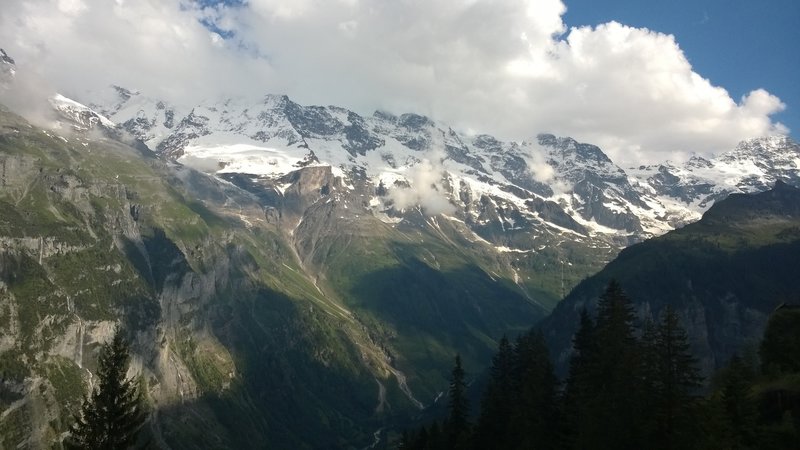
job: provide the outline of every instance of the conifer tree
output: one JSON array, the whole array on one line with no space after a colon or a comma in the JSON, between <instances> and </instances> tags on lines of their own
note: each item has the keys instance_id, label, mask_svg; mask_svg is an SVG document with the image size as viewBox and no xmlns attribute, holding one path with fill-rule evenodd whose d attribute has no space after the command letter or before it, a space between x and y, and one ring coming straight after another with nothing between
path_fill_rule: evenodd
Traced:
<instances>
[{"instance_id":1,"label":"conifer tree","mask_svg":"<svg viewBox=\"0 0 800 450\"><path fill-rule=\"evenodd\" d=\"M617 281L612 280L598 302L598 315L595 334L597 352L590 365L587 386L591 394L587 402L588 413L593 419L590 424L583 426L578 436L580 440L575 444L580 448L600 448L633 449L641 448L641 435L643 431L642 402L642 378L640 350L635 334L633 305Z\"/></svg>"},{"instance_id":2,"label":"conifer tree","mask_svg":"<svg viewBox=\"0 0 800 450\"><path fill-rule=\"evenodd\" d=\"M467 448L470 437L470 428L468 416L469 412L468 400L466 396L466 392L465 373L462 367L460 355L456 355L455 361L455 365L452 371L449 392L449 400L448 409L449 413L446 425L447 435L447 444L449 449L458 449Z\"/></svg>"},{"instance_id":3,"label":"conifer tree","mask_svg":"<svg viewBox=\"0 0 800 450\"><path fill-rule=\"evenodd\" d=\"M772 314L769 320L759 349L759 353L763 373L771 375L786 373L800 372L800 326L800 309L779 309Z\"/></svg>"},{"instance_id":4,"label":"conifer tree","mask_svg":"<svg viewBox=\"0 0 800 450\"><path fill-rule=\"evenodd\" d=\"M515 349L515 396L511 430L509 437L512 446L507 448L529 449L527 448L544 449L556 448L559 415L557 405L557 380L542 333L538 331L526 334L518 339Z\"/></svg>"},{"instance_id":5,"label":"conifer tree","mask_svg":"<svg viewBox=\"0 0 800 450\"><path fill-rule=\"evenodd\" d=\"M758 412L754 401L750 394L751 387L755 377L754 370L737 355L734 355L724 373L721 392L726 424L730 435L733 439L733 448L740 449L754 448L758 439Z\"/></svg>"},{"instance_id":6,"label":"conifer tree","mask_svg":"<svg viewBox=\"0 0 800 450\"><path fill-rule=\"evenodd\" d=\"M126 378L129 360L129 348L118 328L111 342L103 345L99 356L98 379L98 386L84 402L81 410L70 430L70 435L64 443L67 449L118 450L133 447L147 415L136 381Z\"/></svg>"},{"instance_id":7,"label":"conifer tree","mask_svg":"<svg viewBox=\"0 0 800 450\"><path fill-rule=\"evenodd\" d=\"M687 333L680 325L678 317L669 304L662 313L662 319L655 333L655 341L643 353L649 357L644 365L653 367L648 372L649 376L648 391L648 408L653 412L652 416L656 424L654 437L649 441L652 445L665 449L686 448L691 442L692 428L695 423L693 415L695 409L692 400L692 392L700 386L701 379L696 364L696 360L691 353ZM645 336L644 342L649 341Z\"/></svg>"},{"instance_id":8,"label":"conifer tree","mask_svg":"<svg viewBox=\"0 0 800 450\"><path fill-rule=\"evenodd\" d=\"M509 428L515 396L514 387L514 350L507 337L503 336L499 344L497 353L493 358L490 374L490 379L482 398L480 415L474 438L475 448L487 449L492 448L509 448L511 444L508 440Z\"/></svg>"},{"instance_id":9,"label":"conifer tree","mask_svg":"<svg viewBox=\"0 0 800 450\"><path fill-rule=\"evenodd\" d=\"M591 419L588 406L589 400L593 393L590 381L592 361L596 356L596 349L595 324L585 307L581 312L578 330L573 337L573 352L570 360L569 371L563 396L563 404L564 414L563 427L564 447L572 447L576 442L581 440L580 435L582 428L581 424L586 424Z\"/></svg>"}]
</instances>

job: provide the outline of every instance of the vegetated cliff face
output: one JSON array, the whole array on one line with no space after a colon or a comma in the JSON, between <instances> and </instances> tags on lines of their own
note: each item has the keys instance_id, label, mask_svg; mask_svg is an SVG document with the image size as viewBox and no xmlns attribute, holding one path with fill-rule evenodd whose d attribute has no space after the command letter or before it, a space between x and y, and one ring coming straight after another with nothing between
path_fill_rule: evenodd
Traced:
<instances>
[{"instance_id":1,"label":"vegetated cliff face","mask_svg":"<svg viewBox=\"0 0 800 450\"><path fill-rule=\"evenodd\" d=\"M633 301L640 319L656 319L666 305L672 305L688 332L694 354L698 357L703 374L708 375L726 363L734 353L756 350L770 314L777 305L800 298L800 200L800 189L778 181L772 190L757 194L734 194L714 205L699 222L691 224L662 236L628 248L596 275L580 283L542 324L559 368L564 374L571 354L571 339L577 325L580 311L585 308L593 312L608 280L617 279Z\"/></svg>"},{"instance_id":2,"label":"vegetated cliff face","mask_svg":"<svg viewBox=\"0 0 800 450\"><path fill-rule=\"evenodd\" d=\"M36 128L7 111L0 111L0 388L0 440L4 446L48 447L58 440L92 382L97 350L121 323L133 342L132 375L140 376L154 410L150 431L157 444L179 449L209 444L238 449L266 443L282 448L360 445L372 442L374 430L432 401L445 384L451 354L460 351L475 365L489 358L496 338L509 330L522 330L544 314L519 284L500 281L511 273L508 263L492 257L486 244L466 241L447 225L436 229L394 224L364 216L363 186L346 185L325 166L303 167L276 182L239 175L238 186L160 159L151 152L79 130L61 135Z\"/></svg>"}]
</instances>

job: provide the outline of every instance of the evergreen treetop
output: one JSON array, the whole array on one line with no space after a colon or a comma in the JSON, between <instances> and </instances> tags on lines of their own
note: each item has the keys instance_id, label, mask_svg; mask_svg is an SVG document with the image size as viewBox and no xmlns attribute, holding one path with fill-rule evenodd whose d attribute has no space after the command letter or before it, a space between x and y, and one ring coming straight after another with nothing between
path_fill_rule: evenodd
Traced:
<instances>
[{"instance_id":1,"label":"evergreen treetop","mask_svg":"<svg viewBox=\"0 0 800 450\"><path fill-rule=\"evenodd\" d=\"M98 384L89 398L85 399L80 412L70 430L70 436L65 441L64 446L69 449L116 450L130 448L135 444L138 435L147 417L144 403L136 380L126 377L130 357L128 344L123 337L122 332L118 329L110 343L104 344L101 349L97 374Z\"/></svg>"}]
</instances>

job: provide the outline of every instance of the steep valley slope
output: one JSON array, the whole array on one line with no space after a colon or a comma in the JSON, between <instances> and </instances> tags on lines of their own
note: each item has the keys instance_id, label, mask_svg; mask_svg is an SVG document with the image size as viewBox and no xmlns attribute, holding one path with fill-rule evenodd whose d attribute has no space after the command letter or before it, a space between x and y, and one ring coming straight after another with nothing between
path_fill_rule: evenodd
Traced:
<instances>
[{"instance_id":1,"label":"steep valley slope","mask_svg":"<svg viewBox=\"0 0 800 450\"><path fill-rule=\"evenodd\" d=\"M5 109L0 114L0 243L0 368L2 383L0 434L4 447L46 448L58 440L91 382L98 347L120 322L134 342L133 374L142 375L154 413L150 431L160 446L187 449L211 442L219 448L241 448L267 444L280 448L361 446L373 441L373 431L432 402L445 385L450 358L459 351L473 368L487 360L500 333L526 329L546 312L512 279L513 270L483 243L466 241L453 229L459 222L426 226L390 224L360 214L360 199L325 167L300 168L287 178L280 204L270 206L257 195L220 179L163 160L141 145L133 148L107 129L55 133L35 127Z\"/></svg>"},{"instance_id":2,"label":"steep valley slope","mask_svg":"<svg viewBox=\"0 0 800 450\"><path fill-rule=\"evenodd\" d=\"M542 324L558 367L563 374L567 368L572 347L571 339L578 325L581 310L595 311L599 297L610 280L617 279L633 302L640 325L647 319L656 320L667 305L671 306L688 332L692 351L698 359L702 373L707 377L726 364L735 353L744 356L756 353L770 315L781 303L796 304L800 297L800 188L778 181L772 190L756 194L733 194L711 207L700 221L625 249L599 273L579 283Z\"/></svg>"}]
</instances>

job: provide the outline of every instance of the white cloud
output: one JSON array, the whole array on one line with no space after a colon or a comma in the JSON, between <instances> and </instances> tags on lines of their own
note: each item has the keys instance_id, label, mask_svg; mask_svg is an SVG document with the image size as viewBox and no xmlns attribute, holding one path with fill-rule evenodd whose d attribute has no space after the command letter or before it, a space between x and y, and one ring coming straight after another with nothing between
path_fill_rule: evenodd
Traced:
<instances>
[{"instance_id":1,"label":"white cloud","mask_svg":"<svg viewBox=\"0 0 800 450\"><path fill-rule=\"evenodd\" d=\"M425 214L431 215L442 214L454 214L456 208L447 198L446 190L443 184L444 170L441 166L441 159L432 154L432 159L424 159L418 164L411 167L405 175L410 185L409 187L392 187L389 191L389 196L394 202L394 207L399 210L420 206Z\"/></svg>"},{"instance_id":2,"label":"white cloud","mask_svg":"<svg viewBox=\"0 0 800 450\"><path fill-rule=\"evenodd\" d=\"M455 126L519 140L548 131L601 145L615 160L630 163L676 157L691 151L702 153L727 150L744 138L787 130L769 117L785 107L779 99L758 88L737 103L726 91L696 73L672 36L615 23L568 29L562 18L566 9L561 0L335 0L251 0L242 7L196 7L188 0L91 1L87 0L5 0L0 13L0 43L22 67L33 68L65 94L80 98L85 90L114 83L145 91L180 104L222 94L286 93L303 104L337 104L368 114L375 109L426 114ZM215 34L200 24L200 19L215 23ZM234 33L225 41L220 34Z\"/></svg>"}]
</instances>

